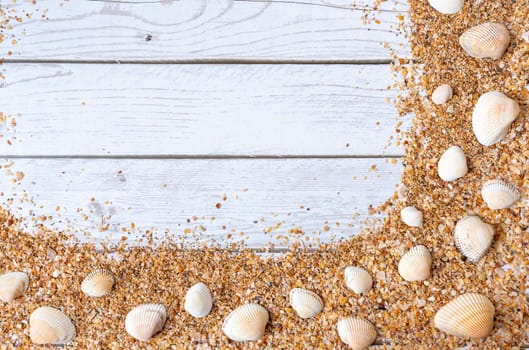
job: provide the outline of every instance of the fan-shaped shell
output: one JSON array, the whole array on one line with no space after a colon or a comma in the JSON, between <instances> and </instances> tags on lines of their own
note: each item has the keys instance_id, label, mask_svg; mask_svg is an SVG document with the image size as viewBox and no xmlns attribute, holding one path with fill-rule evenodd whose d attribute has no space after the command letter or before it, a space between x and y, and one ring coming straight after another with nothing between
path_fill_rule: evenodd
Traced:
<instances>
[{"instance_id":1,"label":"fan-shaped shell","mask_svg":"<svg viewBox=\"0 0 529 350\"><path fill-rule=\"evenodd\" d=\"M33 311L30 317L29 324L31 341L35 344L49 344L58 345L67 344L75 338L76 334L75 327L69 317L59 310L51 307L40 307Z\"/></svg>"},{"instance_id":2,"label":"fan-shaped shell","mask_svg":"<svg viewBox=\"0 0 529 350\"><path fill-rule=\"evenodd\" d=\"M412 248L406 253L402 257L399 263L398 267L398 271L401 276L407 281L422 281L427 279L430 275L432 260L431 254L425 246L419 245Z\"/></svg>"},{"instance_id":3,"label":"fan-shaped shell","mask_svg":"<svg viewBox=\"0 0 529 350\"><path fill-rule=\"evenodd\" d=\"M423 222L423 216L422 212L417 209L413 206L409 206L404 208L401 210L401 218L404 223L409 226L414 227L418 227L422 226Z\"/></svg>"},{"instance_id":4,"label":"fan-shaped shell","mask_svg":"<svg viewBox=\"0 0 529 350\"><path fill-rule=\"evenodd\" d=\"M503 24L487 22L473 27L464 32L459 39L459 43L468 55L477 58L487 58L498 59L502 57L510 42L510 35L508 29Z\"/></svg>"},{"instance_id":5,"label":"fan-shaped shell","mask_svg":"<svg viewBox=\"0 0 529 350\"><path fill-rule=\"evenodd\" d=\"M441 105L445 103L452 98L453 94L453 91L449 84L442 84L436 88L432 94L432 102L437 105Z\"/></svg>"},{"instance_id":6,"label":"fan-shaped shell","mask_svg":"<svg viewBox=\"0 0 529 350\"><path fill-rule=\"evenodd\" d=\"M363 350L370 346L376 340L376 328L368 321L360 318L352 317L340 319L337 324L338 335L342 341L354 350Z\"/></svg>"},{"instance_id":7,"label":"fan-shaped shell","mask_svg":"<svg viewBox=\"0 0 529 350\"><path fill-rule=\"evenodd\" d=\"M81 288L82 292L88 296L93 297L101 297L106 295L110 293L115 282L115 279L111 271L104 269L97 269L88 274L85 278L81 284Z\"/></svg>"},{"instance_id":8,"label":"fan-shaped shell","mask_svg":"<svg viewBox=\"0 0 529 350\"><path fill-rule=\"evenodd\" d=\"M258 340L263 337L269 318L269 314L266 308L258 304L250 303L241 306L232 311L226 318L222 326L222 330L229 339L236 341L253 341Z\"/></svg>"},{"instance_id":9,"label":"fan-shaped shell","mask_svg":"<svg viewBox=\"0 0 529 350\"><path fill-rule=\"evenodd\" d=\"M454 231L454 236L455 244L459 251L472 262L477 262L485 255L491 244L494 234L494 230L492 226L484 222L478 216L468 216L458 221Z\"/></svg>"},{"instance_id":10,"label":"fan-shaped shell","mask_svg":"<svg viewBox=\"0 0 529 350\"><path fill-rule=\"evenodd\" d=\"M300 288L295 288L290 291L290 304L297 313L299 317L306 319L306 318L310 318L320 313L323 309L323 302L321 298L315 293L311 291Z\"/></svg>"},{"instance_id":11,"label":"fan-shaped shell","mask_svg":"<svg viewBox=\"0 0 529 350\"><path fill-rule=\"evenodd\" d=\"M508 184L501 180L497 179L495 180L487 181L483 186L481 192L483 199L487 204L489 208L495 210L508 208L518 201L520 197L518 190L512 185Z\"/></svg>"},{"instance_id":12,"label":"fan-shaped shell","mask_svg":"<svg viewBox=\"0 0 529 350\"><path fill-rule=\"evenodd\" d=\"M345 282L347 287L352 290L356 293L359 294L368 292L372 287L373 281L368 271L362 268L349 266L345 269L344 276Z\"/></svg>"},{"instance_id":13,"label":"fan-shaped shell","mask_svg":"<svg viewBox=\"0 0 529 350\"><path fill-rule=\"evenodd\" d=\"M457 297L438 310L434 318L434 326L442 331L452 335L474 338L483 338L487 336L492 332L494 325L494 318L495 308L491 301L485 296L475 293L467 293Z\"/></svg>"},{"instance_id":14,"label":"fan-shaped shell","mask_svg":"<svg viewBox=\"0 0 529 350\"><path fill-rule=\"evenodd\" d=\"M472 125L475 136L480 143L486 146L492 145L500 141L508 131L513 121L517 118L520 111L518 103L501 93L496 91L492 91L484 94L479 98L473 112L472 119Z\"/></svg>"},{"instance_id":15,"label":"fan-shaped shell","mask_svg":"<svg viewBox=\"0 0 529 350\"><path fill-rule=\"evenodd\" d=\"M212 308L212 297L209 288L203 283L197 283L190 288L186 293L185 298L184 309L191 315L195 317L199 318L207 316L210 312Z\"/></svg>"},{"instance_id":16,"label":"fan-shaped shell","mask_svg":"<svg viewBox=\"0 0 529 350\"><path fill-rule=\"evenodd\" d=\"M9 272L0 276L0 301L11 303L14 299L23 296L28 287L29 283L29 279L27 274L22 272Z\"/></svg>"},{"instance_id":17,"label":"fan-shaped shell","mask_svg":"<svg viewBox=\"0 0 529 350\"><path fill-rule=\"evenodd\" d=\"M438 162L438 171L439 177L445 181L454 181L462 177L467 174L468 170L466 158L464 153L462 149L458 146L452 146L446 150L440 158Z\"/></svg>"},{"instance_id":18,"label":"fan-shaped shell","mask_svg":"<svg viewBox=\"0 0 529 350\"><path fill-rule=\"evenodd\" d=\"M149 341L154 335L162 330L166 320L166 309L164 305L158 304L142 304L132 309L127 315L125 321L125 328L128 334L140 341Z\"/></svg>"},{"instance_id":19,"label":"fan-shaped shell","mask_svg":"<svg viewBox=\"0 0 529 350\"><path fill-rule=\"evenodd\" d=\"M464 4L464 0L428 0L429 3L434 9L443 14L454 14L460 11L462 8Z\"/></svg>"}]
</instances>

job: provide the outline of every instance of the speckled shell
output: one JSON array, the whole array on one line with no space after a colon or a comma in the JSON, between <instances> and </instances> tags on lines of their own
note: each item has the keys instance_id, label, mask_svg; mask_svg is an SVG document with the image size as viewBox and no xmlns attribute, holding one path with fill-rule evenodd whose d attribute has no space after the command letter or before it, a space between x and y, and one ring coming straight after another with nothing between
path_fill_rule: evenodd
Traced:
<instances>
[{"instance_id":1,"label":"speckled shell","mask_svg":"<svg viewBox=\"0 0 529 350\"><path fill-rule=\"evenodd\" d=\"M439 86L433 91L432 96L432 102L437 105L441 105L447 102L451 99L453 95L453 91L449 84L444 84Z\"/></svg>"},{"instance_id":2,"label":"speckled shell","mask_svg":"<svg viewBox=\"0 0 529 350\"><path fill-rule=\"evenodd\" d=\"M443 14L454 14L460 11L464 5L464 1L462 0L428 0L429 3L434 9Z\"/></svg>"},{"instance_id":3,"label":"speckled shell","mask_svg":"<svg viewBox=\"0 0 529 350\"><path fill-rule=\"evenodd\" d=\"M315 293L311 291L299 288L295 288L291 290L289 295L290 299L290 303L291 307L295 310L299 317L304 318L304 319L313 317L320 313L323 309L324 305L322 299Z\"/></svg>"},{"instance_id":4,"label":"speckled shell","mask_svg":"<svg viewBox=\"0 0 529 350\"><path fill-rule=\"evenodd\" d=\"M199 318L207 316L210 312L212 308L212 297L209 288L203 283L197 283L190 288L187 292L185 296L184 309L191 315L195 317Z\"/></svg>"},{"instance_id":5,"label":"speckled shell","mask_svg":"<svg viewBox=\"0 0 529 350\"><path fill-rule=\"evenodd\" d=\"M264 336L266 326L269 319L269 313L263 306L253 303L249 303L241 306L232 311L226 318L222 326L222 330L229 339L236 341L253 341L258 340Z\"/></svg>"},{"instance_id":6,"label":"speckled shell","mask_svg":"<svg viewBox=\"0 0 529 350\"><path fill-rule=\"evenodd\" d=\"M355 293L359 294L368 292L372 287L373 281L368 271L362 268L358 267L354 267L350 266L345 269L344 276L345 283L347 287L355 292Z\"/></svg>"},{"instance_id":7,"label":"speckled shell","mask_svg":"<svg viewBox=\"0 0 529 350\"><path fill-rule=\"evenodd\" d=\"M86 277L81 284L81 288L82 292L88 296L93 297L101 297L106 295L110 293L115 282L115 279L111 271L104 269L97 269L90 273Z\"/></svg>"},{"instance_id":8,"label":"speckled shell","mask_svg":"<svg viewBox=\"0 0 529 350\"><path fill-rule=\"evenodd\" d=\"M497 179L495 180L487 181L483 186L481 192L483 199L486 203L489 208L495 210L503 209L508 208L520 199L520 195L517 189L512 185L508 184L501 180Z\"/></svg>"},{"instance_id":9,"label":"speckled shell","mask_svg":"<svg viewBox=\"0 0 529 350\"><path fill-rule=\"evenodd\" d=\"M22 272L9 272L0 276L0 301L10 303L15 299L19 297L23 296L28 287L29 283L29 278L27 274Z\"/></svg>"},{"instance_id":10,"label":"speckled shell","mask_svg":"<svg viewBox=\"0 0 529 350\"><path fill-rule=\"evenodd\" d=\"M421 227L423 224L423 216L422 212L417 209L413 206L409 206L404 208L401 210L401 218L404 223L409 226L414 227Z\"/></svg>"},{"instance_id":11,"label":"speckled shell","mask_svg":"<svg viewBox=\"0 0 529 350\"><path fill-rule=\"evenodd\" d=\"M35 344L45 344L62 345L68 343L74 339L76 335L75 327L69 317L59 310L51 307L40 307L33 311L30 317L29 324L30 322L30 339Z\"/></svg>"},{"instance_id":12,"label":"speckled shell","mask_svg":"<svg viewBox=\"0 0 529 350\"><path fill-rule=\"evenodd\" d=\"M484 222L478 216L468 216L458 221L454 231L454 236L455 244L459 251L472 262L477 262L485 255L491 244L494 234L494 230L492 226Z\"/></svg>"},{"instance_id":13,"label":"speckled shell","mask_svg":"<svg viewBox=\"0 0 529 350\"><path fill-rule=\"evenodd\" d=\"M462 34L459 39L459 43L468 55L477 58L487 58L498 59L502 57L510 42L510 35L508 29L503 24L487 22L476 26L469 29Z\"/></svg>"},{"instance_id":14,"label":"speckled shell","mask_svg":"<svg viewBox=\"0 0 529 350\"><path fill-rule=\"evenodd\" d=\"M518 103L501 93L496 91L492 91L484 94L479 98L473 112L472 119L472 127L475 135L479 142L486 146L490 146L500 141L508 131L513 121L517 118L520 111Z\"/></svg>"},{"instance_id":15,"label":"speckled shell","mask_svg":"<svg viewBox=\"0 0 529 350\"><path fill-rule=\"evenodd\" d=\"M160 304L142 304L132 309L127 315L125 321L125 328L128 334L140 341L149 341L154 335L162 330L166 320L167 315L165 306Z\"/></svg>"},{"instance_id":16,"label":"speckled shell","mask_svg":"<svg viewBox=\"0 0 529 350\"><path fill-rule=\"evenodd\" d=\"M348 345L352 350L362 350L367 348L376 340L376 328L368 321L360 318L352 317L340 319L337 324L337 330L341 341Z\"/></svg>"},{"instance_id":17,"label":"speckled shell","mask_svg":"<svg viewBox=\"0 0 529 350\"><path fill-rule=\"evenodd\" d=\"M467 163L465 155L462 149L458 146L452 146L446 150L440 158L438 162L438 171L439 177L445 181L454 181L466 175L468 171Z\"/></svg>"},{"instance_id":18,"label":"speckled shell","mask_svg":"<svg viewBox=\"0 0 529 350\"><path fill-rule=\"evenodd\" d=\"M474 338L482 338L486 337L492 332L494 325L494 316L495 310L494 306L488 298L482 295L475 293L467 293L459 296L438 310L434 318L434 326L442 331L452 335Z\"/></svg>"},{"instance_id":19,"label":"speckled shell","mask_svg":"<svg viewBox=\"0 0 529 350\"><path fill-rule=\"evenodd\" d=\"M432 258L430 253L426 247L421 245L419 245L412 248L406 253L402 257L399 263L398 267L398 271L402 278L408 281L421 281L425 280L430 277L431 270Z\"/></svg>"}]
</instances>

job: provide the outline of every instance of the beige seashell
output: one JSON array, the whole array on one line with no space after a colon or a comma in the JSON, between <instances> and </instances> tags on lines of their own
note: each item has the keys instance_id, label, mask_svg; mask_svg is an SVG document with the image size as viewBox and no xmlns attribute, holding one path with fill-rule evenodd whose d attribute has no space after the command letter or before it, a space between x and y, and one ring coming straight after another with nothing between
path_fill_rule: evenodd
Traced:
<instances>
[{"instance_id":1,"label":"beige seashell","mask_svg":"<svg viewBox=\"0 0 529 350\"><path fill-rule=\"evenodd\" d=\"M462 177L467 174L468 170L466 158L464 153L462 149L458 146L452 146L446 150L440 158L438 162L438 171L439 177L445 181L454 181Z\"/></svg>"},{"instance_id":2,"label":"beige seashell","mask_svg":"<svg viewBox=\"0 0 529 350\"><path fill-rule=\"evenodd\" d=\"M520 199L520 195L517 189L512 185L508 184L501 180L495 180L487 181L483 186L481 192L484 201L485 201L489 208L495 210L508 208Z\"/></svg>"},{"instance_id":3,"label":"beige seashell","mask_svg":"<svg viewBox=\"0 0 529 350\"><path fill-rule=\"evenodd\" d=\"M452 98L453 94L452 88L448 84L444 84L437 87L432 94L432 102L437 105L441 105L447 102Z\"/></svg>"},{"instance_id":4,"label":"beige seashell","mask_svg":"<svg viewBox=\"0 0 529 350\"><path fill-rule=\"evenodd\" d=\"M111 271L104 269L96 269L86 276L81 284L81 288L82 292L88 296L93 297L101 297L106 295L110 293L115 282L115 279Z\"/></svg>"},{"instance_id":5,"label":"beige seashell","mask_svg":"<svg viewBox=\"0 0 529 350\"><path fill-rule=\"evenodd\" d=\"M482 338L486 337L492 332L494 325L494 318L495 308L491 301L485 296L475 293L467 293L457 297L438 310L434 318L434 326L442 331L452 335L474 338Z\"/></svg>"},{"instance_id":6,"label":"beige seashell","mask_svg":"<svg viewBox=\"0 0 529 350\"><path fill-rule=\"evenodd\" d=\"M434 9L443 14L454 14L460 11L464 5L464 1L462 0L428 0L429 3Z\"/></svg>"},{"instance_id":7,"label":"beige seashell","mask_svg":"<svg viewBox=\"0 0 529 350\"><path fill-rule=\"evenodd\" d=\"M372 287L373 281L368 271L362 268L358 267L354 267L350 266L345 269L344 276L345 282L347 287L352 290L356 293L359 294L368 292Z\"/></svg>"},{"instance_id":8,"label":"beige seashell","mask_svg":"<svg viewBox=\"0 0 529 350\"><path fill-rule=\"evenodd\" d=\"M473 112L472 119L472 125L474 133L479 142L487 147L500 141L508 131L512 123L517 117L520 111L518 103L501 93L496 91L492 91L484 94L479 98Z\"/></svg>"},{"instance_id":9,"label":"beige seashell","mask_svg":"<svg viewBox=\"0 0 529 350\"><path fill-rule=\"evenodd\" d=\"M402 257L399 263L398 267L398 271L402 278L408 281L422 281L427 279L430 275L432 260L431 254L425 246L419 245L412 248L406 253Z\"/></svg>"},{"instance_id":10,"label":"beige seashell","mask_svg":"<svg viewBox=\"0 0 529 350\"><path fill-rule=\"evenodd\" d=\"M510 41L510 35L508 29L503 24L487 22L473 27L464 32L459 39L459 43L468 55L477 58L488 58L497 59L501 58L509 45Z\"/></svg>"},{"instance_id":11,"label":"beige seashell","mask_svg":"<svg viewBox=\"0 0 529 350\"><path fill-rule=\"evenodd\" d=\"M454 230L454 236L455 244L459 251L472 262L477 262L485 255L491 244L494 234L494 230L492 226L483 222L478 216L468 216L458 221Z\"/></svg>"},{"instance_id":12,"label":"beige seashell","mask_svg":"<svg viewBox=\"0 0 529 350\"><path fill-rule=\"evenodd\" d=\"M59 310L51 307L40 307L33 311L30 317L29 324L31 341L35 344L47 344L60 345L67 344L75 338L76 334L75 327L69 317Z\"/></svg>"},{"instance_id":13,"label":"beige seashell","mask_svg":"<svg viewBox=\"0 0 529 350\"><path fill-rule=\"evenodd\" d=\"M404 208L401 210L401 218L404 223L409 226L414 227L419 227L423 225L423 216L422 212L417 209L413 206L409 206Z\"/></svg>"},{"instance_id":14,"label":"beige seashell","mask_svg":"<svg viewBox=\"0 0 529 350\"><path fill-rule=\"evenodd\" d=\"M295 288L290 291L290 304L295 311L297 312L298 316L304 319L313 317L320 313L323 309L323 301L318 295L311 291L299 288Z\"/></svg>"},{"instance_id":15,"label":"beige seashell","mask_svg":"<svg viewBox=\"0 0 529 350\"><path fill-rule=\"evenodd\" d=\"M142 304L133 308L127 315L125 321L125 328L128 334L140 341L149 341L154 335L162 330L166 320L167 315L165 306L161 304Z\"/></svg>"},{"instance_id":16,"label":"beige seashell","mask_svg":"<svg viewBox=\"0 0 529 350\"><path fill-rule=\"evenodd\" d=\"M266 308L258 304L250 303L241 306L232 311L226 318L222 326L222 330L229 339L236 341L253 341L258 340L264 336L266 326L269 319L269 314Z\"/></svg>"},{"instance_id":17,"label":"beige seashell","mask_svg":"<svg viewBox=\"0 0 529 350\"><path fill-rule=\"evenodd\" d=\"M368 348L376 339L376 328L368 321L360 318L352 317L340 319L337 324L338 335L342 341L354 350L360 350Z\"/></svg>"},{"instance_id":18,"label":"beige seashell","mask_svg":"<svg viewBox=\"0 0 529 350\"><path fill-rule=\"evenodd\" d=\"M210 312L212 308L212 297L209 288L203 283L197 283L190 288L186 293L185 298L184 309L191 315L195 317L199 318L207 316Z\"/></svg>"},{"instance_id":19,"label":"beige seashell","mask_svg":"<svg viewBox=\"0 0 529 350\"><path fill-rule=\"evenodd\" d=\"M23 272L9 272L0 276L0 301L10 303L15 299L19 297L23 296L28 287L29 283L29 278L27 274Z\"/></svg>"}]
</instances>

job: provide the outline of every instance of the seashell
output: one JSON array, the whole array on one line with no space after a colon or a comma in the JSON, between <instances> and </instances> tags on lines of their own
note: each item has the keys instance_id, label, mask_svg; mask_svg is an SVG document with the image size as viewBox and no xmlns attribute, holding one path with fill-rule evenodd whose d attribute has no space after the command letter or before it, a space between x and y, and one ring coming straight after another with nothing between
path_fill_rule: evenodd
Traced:
<instances>
[{"instance_id":1,"label":"seashell","mask_svg":"<svg viewBox=\"0 0 529 350\"><path fill-rule=\"evenodd\" d=\"M97 269L87 275L81 284L81 288L82 292L88 296L93 297L101 297L106 295L110 293L115 282L115 279L111 271L104 269Z\"/></svg>"},{"instance_id":2,"label":"seashell","mask_svg":"<svg viewBox=\"0 0 529 350\"><path fill-rule=\"evenodd\" d=\"M338 335L342 341L354 350L360 350L365 349L371 345L376 339L376 328L368 321L360 318L352 317L340 319L337 324Z\"/></svg>"},{"instance_id":3,"label":"seashell","mask_svg":"<svg viewBox=\"0 0 529 350\"><path fill-rule=\"evenodd\" d=\"M229 339L236 341L253 341L258 340L264 336L266 326L269 319L269 314L266 308L256 303L249 303L241 306L232 311L226 318L222 326L222 330Z\"/></svg>"},{"instance_id":4,"label":"seashell","mask_svg":"<svg viewBox=\"0 0 529 350\"><path fill-rule=\"evenodd\" d=\"M29 319L30 337L31 341L35 344L47 344L60 345L67 344L75 338L76 334L75 327L69 317L59 310L51 307L40 307L33 311Z\"/></svg>"},{"instance_id":5,"label":"seashell","mask_svg":"<svg viewBox=\"0 0 529 350\"><path fill-rule=\"evenodd\" d=\"M347 287L352 290L356 293L359 294L368 292L372 287L373 281L368 271L362 268L349 266L345 269L344 276L345 282Z\"/></svg>"},{"instance_id":6,"label":"seashell","mask_svg":"<svg viewBox=\"0 0 529 350\"><path fill-rule=\"evenodd\" d=\"M477 262L485 255L491 244L494 234L494 230L492 226L484 222L478 216L468 216L458 221L454 230L454 236L455 244L459 251L472 262Z\"/></svg>"},{"instance_id":7,"label":"seashell","mask_svg":"<svg viewBox=\"0 0 529 350\"><path fill-rule=\"evenodd\" d=\"M466 158L464 153L462 149L458 146L452 146L446 150L441 157L438 162L438 171L439 177L445 181L454 181L462 177L467 174L468 170Z\"/></svg>"},{"instance_id":8,"label":"seashell","mask_svg":"<svg viewBox=\"0 0 529 350\"><path fill-rule=\"evenodd\" d=\"M10 303L15 299L22 296L28 288L29 282L29 278L27 274L22 272L10 272L4 274L0 276L0 301Z\"/></svg>"},{"instance_id":9,"label":"seashell","mask_svg":"<svg viewBox=\"0 0 529 350\"><path fill-rule=\"evenodd\" d=\"M323 301L318 295L311 291L299 288L295 288L290 291L290 304L295 311L297 312L298 316L304 319L312 317L320 313L323 309Z\"/></svg>"},{"instance_id":10,"label":"seashell","mask_svg":"<svg viewBox=\"0 0 529 350\"><path fill-rule=\"evenodd\" d=\"M406 253L402 257L399 263L398 267L398 271L402 278L409 282L416 281L422 281L427 279L430 275L432 260L431 254L425 246L419 245L413 247Z\"/></svg>"},{"instance_id":11,"label":"seashell","mask_svg":"<svg viewBox=\"0 0 529 350\"><path fill-rule=\"evenodd\" d=\"M508 30L503 24L487 22L473 27L464 32L459 39L459 43L466 53L472 57L479 58L488 58L497 59L501 58L509 45L510 41L510 35Z\"/></svg>"},{"instance_id":12,"label":"seashell","mask_svg":"<svg viewBox=\"0 0 529 350\"><path fill-rule=\"evenodd\" d=\"M487 181L483 186L481 192L484 201L485 201L489 208L495 210L508 208L520 199L520 195L517 189L512 185L508 184L501 180L495 180Z\"/></svg>"},{"instance_id":13,"label":"seashell","mask_svg":"<svg viewBox=\"0 0 529 350\"><path fill-rule=\"evenodd\" d=\"M521 36L521 37L525 42L529 43L529 31L524 32Z\"/></svg>"},{"instance_id":14,"label":"seashell","mask_svg":"<svg viewBox=\"0 0 529 350\"><path fill-rule=\"evenodd\" d=\"M474 133L479 142L487 147L500 141L508 131L512 123L517 117L520 111L518 103L501 93L496 91L492 91L484 94L479 98L473 112L472 119L472 125Z\"/></svg>"},{"instance_id":15,"label":"seashell","mask_svg":"<svg viewBox=\"0 0 529 350\"><path fill-rule=\"evenodd\" d=\"M404 208L401 210L401 218L404 223L409 226L414 227L418 227L422 226L423 222L423 216L422 212L418 210L413 206L409 206Z\"/></svg>"},{"instance_id":16,"label":"seashell","mask_svg":"<svg viewBox=\"0 0 529 350\"><path fill-rule=\"evenodd\" d=\"M437 87L432 94L432 102L437 105L441 105L445 103L452 98L453 94L452 88L448 84L444 84Z\"/></svg>"},{"instance_id":17,"label":"seashell","mask_svg":"<svg viewBox=\"0 0 529 350\"><path fill-rule=\"evenodd\" d=\"M492 332L494 325L494 318L495 308L491 301L485 296L475 293L467 293L457 297L439 309L434 318L434 326L442 331L452 335L474 338L482 338L486 337Z\"/></svg>"},{"instance_id":18,"label":"seashell","mask_svg":"<svg viewBox=\"0 0 529 350\"><path fill-rule=\"evenodd\" d=\"M209 288L203 283L197 283L190 288L186 293L185 298L184 309L191 315L195 317L199 318L207 316L210 312L212 308L212 297Z\"/></svg>"},{"instance_id":19,"label":"seashell","mask_svg":"<svg viewBox=\"0 0 529 350\"><path fill-rule=\"evenodd\" d=\"M460 11L464 5L464 1L462 0L428 0L429 3L434 9L443 14L454 14Z\"/></svg>"},{"instance_id":20,"label":"seashell","mask_svg":"<svg viewBox=\"0 0 529 350\"><path fill-rule=\"evenodd\" d=\"M133 308L127 315L125 321L125 328L128 334L140 341L149 341L154 335L162 330L166 320L167 315L165 306L161 304L142 304Z\"/></svg>"}]
</instances>

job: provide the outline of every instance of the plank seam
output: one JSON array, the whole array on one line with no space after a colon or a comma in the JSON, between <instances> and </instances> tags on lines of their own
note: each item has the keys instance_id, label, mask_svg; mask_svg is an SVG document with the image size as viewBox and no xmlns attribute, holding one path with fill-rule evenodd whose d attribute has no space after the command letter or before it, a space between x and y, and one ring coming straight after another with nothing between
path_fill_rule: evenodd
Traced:
<instances>
[{"instance_id":1,"label":"plank seam","mask_svg":"<svg viewBox=\"0 0 529 350\"><path fill-rule=\"evenodd\" d=\"M218 160L229 159L267 159L389 159L402 158L405 154L389 154L383 155L379 154L369 155L209 155L205 154L189 155L165 155L161 154L153 155L20 155L0 154L0 158L15 159L147 159L145 160L152 159L183 160L190 159Z\"/></svg>"}]
</instances>

